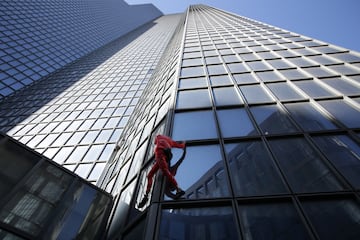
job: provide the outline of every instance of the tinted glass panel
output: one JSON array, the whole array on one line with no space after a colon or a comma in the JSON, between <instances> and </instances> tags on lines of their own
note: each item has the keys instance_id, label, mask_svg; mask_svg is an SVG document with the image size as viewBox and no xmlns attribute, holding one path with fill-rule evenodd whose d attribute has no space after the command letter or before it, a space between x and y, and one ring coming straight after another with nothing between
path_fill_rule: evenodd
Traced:
<instances>
[{"instance_id":1,"label":"tinted glass panel","mask_svg":"<svg viewBox=\"0 0 360 240\"><path fill-rule=\"evenodd\" d=\"M163 240L168 239L186 240L190 239L205 240L220 240L224 239L233 240L238 240L237 231L234 220L232 208L228 207L213 207L211 208L203 208L181 209L167 209L162 211L161 218L160 233L159 239Z\"/></svg>"},{"instance_id":2,"label":"tinted glass panel","mask_svg":"<svg viewBox=\"0 0 360 240\"><path fill-rule=\"evenodd\" d=\"M204 75L204 71L203 67L189 67L187 68L182 68L181 71L181 76L183 77L200 76Z\"/></svg>"},{"instance_id":3,"label":"tinted glass panel","mask_svg":"<svg viewBox=\"0 0 360 240\"><path fill-rule=\"evenodd\" d=\"M328 111L338 120L340 121L348 127L352 128L356 128L360 127L360 111L349 104L343 100L330 100L326 101L319 101L318 103L321 105Z\"/></svg>"},{"instance_id":4,"label":"tinted glass panel","mask_svg":"<svg viewBox=\"0 0 360 240\"><path fill-rule=\"evenodd\" d=\"M190 88L196 88L205 87L207 86L206 79L203 77L199 77L201 78L193 78L181 79L179 83L179 88L183 89Z\"/></svg>"},{"instance_id":5,"label":"tinted glass panel","mask_svg":"<svg viewBox=\"0 0 360 240\"><path fill-rule=\"evenodd\" d=\"M321 239L335 239L339 240L346 239L356 239L360 236L360 232L358 216L360 216L360 208L358 202L350 199L345 199L343 200L334 200L312 201L304 201L302 204L306 214L310 218L311 222L320 238Z\"/></svg>"},{"instance_id":6,"label":"tinted glass panel","mask_svg":"<svg viewBox=\"0 0 360 240\"><path fill-rule=\"evenodd\" d=\"M308 234L297 212L291 203L283 203L271 204L259 204L239 205L241 218L244 225L244 235L249 237L247 239L257 240L272 239L296 239L300 240L307 239L311 239Z\"/></svg>"},{"instance_id":7,"label":"tinted glass panel","mask_svg":"<svg viewBox=\"0 0 360 240\"><path fill-rule=\"evenodd\" d=\"M296 127L292 124L288 117L286 113L283 109L276 105L263 105L265 106L252 107L250 109L255 118L256 121L259 126L264 134L271 134L284 133L295 132L297 131Z\"/></svg>"},{"instance_id":8,"label":"tinted glass panel","mask_svg":"<svg viewBox=\"0 0 360 240\"><path fill-rule=\"evenodd\" d=\"M307 102L300 102L298 103L293 103L285 104L286 108L290 111L291 115L303 129L303 130L308 131L313 131L329 129L337 129L336 125L332 123L329 117L327 117L313 106L311 103Z\"/></svg>"},{"instance_id":9,"label":"tinted glass panel","mask_svg":"<svg viewBox=\"0 0 360 240\"><path fill-rule=\"evenodd\" d=\"M267 85L279 100L285 101L286 100L292 100L290 101L297 100L301 100L306 98L304 97L298 93L295 89L291 87L289 83L283 82L280 83L276 83L268 84Z\"/></svg>"},{"instance_id":10,"label":"tinted glass panel","mask_svg":"<svg viewBox=\"0 0 360 240\"><path fill-rule=\"evenodd\" d=\"M360 174L359 176L360 168L360 149L359 144L354 141L350 138L344 135L337 135L335 136L331 136L313 137L316 143L325 155L335 166L343 175L355 188L360 189Z\"/></svg>"},{"instance_id":11,"label":"tinted glass panel","mask_svg":"<svg viewBox=\"0 0 360 240\"><path fill-rule=\"evenodd\" d=\"M200 90L193 90L181 91L178 93L177 108L192 108L207 107L211 106L211 104L209 94L207 89L202 89Z\"/></svg>"},{"instance_id":12,"label":"tinted glass panel","mask_svg":"<svg viewBox=\"0 0 360 240\"><path fill-rule=\"evenodd\" d=\"M175 173L175 177L179 185L185 192L184 197L188 199L194 199L209 198L229 196L228 184L227 183L223 160L218 145L208 145L206 146L187 147L186 154L184 160L179 162L180 154L182 154L182 150L176 149L172 149L173 157L171 161L171 165L172 169ZM169 192L165 186L165 195ZM167 196L171 197L171 193Z\"/></svg>"},{"instance_id":13,"label":"tinted glass panel","mask_svg":"<svg viewBox=\"0 0 360 240\"><path fill-rule=\"evenodd\" d=\"M221 74L225 74L227 73L223 65L209 65L208 67L207 65L208 73L211 75Z\"/></svg>"},{"instance_id":14,"label":"tinted glass panel","mask_svg":"<svg viewBox=\"0 0 360 240\"><path fill-rule=\"evenodd\" d=\"M327 89L322 85L317 82L312 80L307 80L309 81L294 81L294 84L298 86L300 88L308 95L313 98L317 98L326 97L336 96L336 94L332 92Z\"/></svg>"},{"instance_id":15,"label":"tinted glass panel","mask_svg":"<svg viewBox=\"0 0 360 240\"><path fill-rule=\"evenodd\" d=\"M250 73L245 73L243 74L234 74L233 76L235 79L238 85L239 84L243 84L254 83L258 82L258 81L255 76L254 74Z\"/></svg>"},{"instance_id":16,"label":"tinted glass panel","mask_svg":"<svg viewBox=\"0 0 360 240\"><path fill-rule=\"evenodd\" d=\"M241 108L238 109L234 109L218 110L217 113L221 131L223 137L238 137L243 136L256 135L258 134L252 123L249 118L248 114L246 113L245 109Z\"/></svg>"},{"instance_id":17,"label":"tinted glass panel","mask_svg":"<svg viewBox=\"0 0 360 240\"><path fill-rule=\"evenodd\" d=\"M261 80L265 82L269 82L283 80L284 78L280 76L280 75L273 71L266 71L264 72L257 72L256 74Z\"/></svg>"},{"instance_id":18,"label":"tinted glass panel","mask_svg":"<svg viewBox=\"0 0 360 240\"><path fill-rule=\"evenodd\" d=\"M320 156L304 139L298 138L292 138L290 139L283 139L271 140L269 141L272 151L280 164L280 166L285 174L290 185L295 192L310 192L331 191L343 189L341 185L330 170L324 163Z\"/></svg>"},{"instance_id":19,"label":"tinted glass panel","mask_svg":"<svg viewBox=\"0 0 360 240\"><path fill-rule=\"evenodd\" d=\"M244 95L246 99L249 104L254 103L273 102L275 102L274 101L263 88L259 85L252 85L248 86L241 86L240 88Z\"/></svg>"},{"instance_id":20,"label":"tinted glass panel","mask_svg":"<svg viewBox=\"0 0 360 240\"><path fill-rule=\"evenodd\" d=\"M232 82L228 75L222 75L220 76L211 76L210 79L211 85L214 86L228 85L232 84Z\"/></svg>"},{"instance_id":21,"label":"tinted glass panel","mask_svg":"<svg viewBox=\"0 0 360 240\"><path fill-rule=\"evenodd\" d=\"M242 102L239 95L236 91L234 87L226 87L221 88L214 88L213 90L215 103L217 106L234 105L238 104L242 104Z\"/></svg>"},{"instance_id":22,"label":"tinted glass panel","mask_svg":"<svg viewBox=\"0 0 360 240\"><path fill-rule=\"evenodd\" d=\"M177 140L205 139L210 138L216 138L217 136L214 117L212 111L198 111L194 112L179 113L175 114L174 123L173 133L172 137Z\"/></svg>"},{"instance_id":23,"label":"tinted glass panel","mask_svg":"<svg viewBox=\"0 0 360 240\"><path fill-rule=\"evenodd\" d=\"M252 142L248 141L246 142L242 142L231 144L226 144L225 148L226 150L229 167L231 174L232 183L235 188L235 192L237 196L243 196L262 195L282 193L287 192L281 180L278 172L275 167L272 159L262 142L258 141Z\"/></svg>"},{"instance_id":24,"label":"tinted glass panel","mask_svg":"<svg viewBox=\"0 0 360 240\"><path fill-rule=\"evenodd\" d=\"M357 86L344 79L340 78L328 78L324 79L321 79L322 82L334 88L340 92L345 95L359 95L360 93L360 87Z\"/></svg>"}]
</instances>

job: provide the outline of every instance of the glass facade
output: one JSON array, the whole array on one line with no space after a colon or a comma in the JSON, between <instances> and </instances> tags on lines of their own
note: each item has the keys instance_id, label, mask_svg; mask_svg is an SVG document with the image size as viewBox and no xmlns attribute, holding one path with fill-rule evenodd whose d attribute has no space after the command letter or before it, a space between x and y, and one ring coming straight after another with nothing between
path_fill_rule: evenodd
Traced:
<instances>
[{"instance_id":1,"label":"glass facade","mask_svg":"<svg viewBox=\"0 0 360 240\"><path fill-rule=\"evenodd\" d=\"M151 4L131 6L124 1L111 0L95 1L78 0L68 2L46 1L1 1L0 8L0 101L22 88L47 76L51 73L127 33L151 20L163 15ZM131 18L135 14L138 18ZM132 21L127 21L130 17Z\"/></svg>"},{"instance_id":2,"label":"glass facade","mask_svg":"<svg viewBox=\"0 0 360 240\"><path fill-rule=\"evenodd\" d=\"M108 223L107 239L302 239L355 239L359 235L360 201L360 53L349 50L211 7L203 5L189 6L185 13L163 16L140 27L53 73L44 79L17 91L0 103L0 129L38 152L60 164L112 195L114 200ZM15 157L9 157L11 164L2 166L1 193L12 193L2 202L0 233L16 239L12 234L25 238L35 238L36 234L51 236L59 226L51 225L44 230L46 216L55 202L70 207L82 220L85 212L70 199L84 200L83 206L90 206L94 195L91 185L81 186L82 181L69 181L67 177L42 165L26 155L16 171L9 169L17 164ZM174 175L186 195L175 201L171 195L171 185L159 172L155 178L147 203L139 206L146 190L148 174L154 162L154 139L157 134L166 134L178 141L186 141L186 154ZM65 229L72 223L58 207L53 219ZM182 149L173 149L170 165L174 166L183 153ZM94 227L84 229L84 237L99 226L97 220L90 217ZM72 238L68 234L79 234L79 231L56 231L63 238ZM13 83L5 83L0 89L11 87ZM49 181L40 182L35 176L40 176ZM20 187L11 189L22 178Z\"/></svg>"},{"instance_id":3,"label":"glass facade","mask_svg":"<svg viewBox=\"0 0 360 240\"><path fill-rule=\"evenodd\" d=\"M0 239L99 239L105 236L106 228L106 221L110 213L112 202L112 196L89 183L79 177L14 140L1 134L0 139L0 233Z\"/></svg>"},{"instance_id":4,"label":"glass facade","mask_svg":"<svg viewBox=\"0 0 360 240\"><path fill-rule=\"evenodd\" d=\"M91 182L96 183L115 147L115 143L119 138L135 107L175 28L180 15L163 16L163 17L150 22L71 64L63 68L45 79L17 92L0 103L1 115L0 120L1 130L40 153L60 164Z\"/></svg>"},{"instance_id":5,"label":"glass facade","mask_svg":"<svg viewBox=\"0 0 360 240\"><path fill-rule=\"evenodd\" d=\"M360 54L355 52L246 18L203 5L195 5L188 8L173 38L126 126L118 143L119 148L105 169L99 184L114 195L115 201L108 238L113 239L127 239L131 236L149 239L354 239L359 235L359 194L360 124L359 120L360 72ZM167 134L177 141L187 141L187 150L185 158L177 170L175 177L186 193L183 198L174 201L167 193L167 180L159 173L151 191L151 198L144 207L137 206L145 192L146 176L153 163L154 136L159 133ZM173 149L172 165L180 158L183 150Z\"/></svg>"}]
</instances>

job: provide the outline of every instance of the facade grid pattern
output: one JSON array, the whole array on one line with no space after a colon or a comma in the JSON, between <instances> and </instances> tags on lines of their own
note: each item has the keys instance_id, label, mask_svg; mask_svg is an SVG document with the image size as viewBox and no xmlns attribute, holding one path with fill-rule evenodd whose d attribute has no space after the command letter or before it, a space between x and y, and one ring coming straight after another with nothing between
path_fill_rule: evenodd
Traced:
<instances>
[{"instance_id":1,"label":"facade grid pattern","mask_svg":"<svg viewBox=\"0 0 360 240\"><path fill-rule=\"evenodd\" d=\"M165 68L172 65L176 83L170 107L160 108L161 104L152 105L151 112L170 110L164 120L154 124L155 115L142 113L133 117L119 143L126 142L106 169L102 184L117 197L117 206L114 210L111 234L126 238L146 236L150 239L221 239L260 239L267 238L280 239L354 239L360 235L358 221L360 214L359 196L360 184L360 141L359 137L360 123L360 57L359 53L203 5L190 6L187 12L183 39L177 34L177 41L183 41L178 61L160 64ZM149 163L153 156L153 136L159 132L168 134L176 140L187 142L187 153L175 176L179 184L186 192L185 199L174 201L164 196L165 180L158 178L152 193L152 201L140 210L137 205L144 191ZM164 86L163 71L156 71L150 82L156 81L144 91L152 92ZM151 101L158 101L157 96L152 100L145 95L133 112L141 113ZM174 162L182 152L174 150Z\"/></svg>"},{"instance_id":2,"label":"facade grid pattern","mask_svg":"<svg viewBox=\"0 0 360 240\"><path fill-rule=\"evenodd\" d=\"M11 98L1 104L2 119L1 123L3 131L23 143L41 153L93 183L97 181L119 138L123 129L127 122L164 50L166 45L173 33L178 18L173 16L164 16L118 39L59 71L48 78L33 85L23 91L18 92Z\"/></svg>"}]
</instances>

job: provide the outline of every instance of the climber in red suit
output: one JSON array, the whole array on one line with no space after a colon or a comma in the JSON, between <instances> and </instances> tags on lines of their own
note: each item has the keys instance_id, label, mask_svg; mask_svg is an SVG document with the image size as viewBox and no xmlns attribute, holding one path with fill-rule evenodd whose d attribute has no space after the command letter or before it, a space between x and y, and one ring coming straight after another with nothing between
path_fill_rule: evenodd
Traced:
<instances>
[{"instance_id":1,"label":"climber in red suit","mask_svg":"<svg viewBox=\"0 0 360 240\"><path fill-rule=\"evenodd\" d=\"M157 135L155 139L155 162L147 176L148 181L145 195L143 199L139 204L140 208L145 205L148 199L148 195L151 189L153 178L156 172L160 169L171 185L175 188L176 192L175 197L179 198L186 193L180 188L179 188L177 183L174 177L169 170L168 162L170 161L172 155L171 152L171 148L185 148L185 142L177 142L166 136L162 135Z\"/></svg>"}]
</instances>

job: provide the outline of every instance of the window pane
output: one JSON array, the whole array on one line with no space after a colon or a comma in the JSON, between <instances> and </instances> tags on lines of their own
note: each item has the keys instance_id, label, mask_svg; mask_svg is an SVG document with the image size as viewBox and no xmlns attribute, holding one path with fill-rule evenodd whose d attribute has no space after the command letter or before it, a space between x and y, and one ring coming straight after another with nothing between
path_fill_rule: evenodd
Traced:
<instances>
[{"instance_id":1,"label":"window pane","mask_svg":"<svg viewBox=\"0 0 360 240\"><path fill-rule=\"evenodd\" d=\"M293 88L288 83L284 82L279 82L281 83L277 83L267 84L267 85L270 89L275 95L279 100L284 101L288 101L301 100L306 98L301 95Z\"/></svg>"},{"instance_id":2,"label":"window pane","mask_svg":"<svg viewBox=\"0 0 360 240\"><path fill-rule=\"evenodd\" d=\"M360 174L359 176L360 168L360 148L359 144L354 141L350 138L344 135L337 135L335 136L329 136L313 137L316 143L325 155L335 166L343 175L355 188L360 189Z\"/></svg>"},{"instance_id":3,"label":"window pane","mask_svg":"<svg viewBox=\"0 0 360 240\"><path fill-rule=\"evenodd\" d=\"M321 67L310 67L308 68L303 68L303 70L307 72L313 76L316 77L326 77L333 76L334 74L325 69Z\"/></svg>"},{"instance_id":4,"label":"window pane","mask_svg":"<svg viewBox=\"0 0 360 240\"><path fill-rule=\"evenodd\" d=\"M248 237L247 239L257 240L272 239L295 239L300 240L307 239L311 239L308 235L307 231L302 222L296 210L291 203L285 203L250 204L246 205L239 205L241 218L244 225L244 235Z\"/></svg>"},{"instance_id":5,"label":"window pane","mask_svg":"<svg viewBox=\"0 0 360 240\"><path fill-rule=\"evenodd\" d=\"M240 86L240 88L244 95L246 99L249 104L256 103L274 102L274 101L263 88L259 85L251 85L249 86Z\"/></svg>"},{"instance_id":6,"label":"window pane","mask_svg":"<svg viewBox=\"0 0 360 240\"><path fill-rule=\"evenodd\" d=\"M257 72L256 74L262 81L267 82L271 82L275 81L284 80L284 78L280 76L280 75L273 71L267 71L263 72Z\"/></svg>"},{"instance_id":7,"label":"window pane","mask_svg":"<svg viewBox=\"0 0 360 240\"><path fill-rule=\"evenodd\" d=\"M243 74L234 74L233 76L235 79L238 85L239 84L243 84L254 83L258 82L258 81L255 76L254 74L250 73L245 73Z\"/></svg>"},{"instance_id":8,"label":"window pane","mask_svg":"<svg viewBox=\"0 0 360 240\"><path fill-rule=\"evenodd\" d=\"M270 134L297 132L296 128L291 122L288 117L286 113L283 109L276 105L265 105L263 106L251 107L250 109L257 123L265 135Z\"/></svg>"},{"instance_id":9,"label":"window pane","mask_svg":"<svg viewBox=\"0 0 360 240\"><path fill-rule=\"evenodd\" d=\"M191 66L202 65L202 59L200 58L195 58L193 59L187 59L183 60L182 65L182 66L186 67L187 66Z\"/></svg>"},{"instance_id":10,"label":"window pane","mask_svg":"<svg viewBox=\"0 0 360 240\"><path fill-rule=\"evenodd\" d=\"M207 67L209 75L227 74L225 73L227 73L226 70L223 65L208 65Z\"/></svg>"},{"instance_id":11,"label":"window pane","mask_svg":"<svg viewBox=\"0 0 360 240\"><path fill-rule=\"evenodd\" d=\"M205 60L207 64L216 64L221 63L221 61L219 57L217 56L213 56L215 57L206 57Z\"/></svg>"},{"instance_id":12,"label":"window pane","mask_svg":"<svg viewBox=\"0 0 360 240\"><path fill-rule=\"evenodd\" d=\"M206 79L203 77L199 77L201 78L194 78L180 79L179 87L180 89L195 88L205 87L207 86Z\"/></svg>"},{"instance_id":13,"label":"window pane","mask_svg":"<svg viewBox=\"0 0 360 240\"><path fill-rule=\"evenodd\" d=\"M348 127L353 128L359 128L360 126L360 110L356 109L349 104L343 100L329 100L327 101L319 101L318 103L321 105L328 111L338 120L340 121Z\"/></svg>"},{"instance_id":14,"label":"window pane","mask_svg":"<svg viewBox=\"0 0 360 240\"><path fill-rule=\"evenodd\" d=\"M214 116L212 111L195 111L197 112L192 112L176 113L174 120L174 125L172 137L177 140L187 140L200 139L217 138L217 136Z\"/></svg>"},{"instance_id":15,"label":"window pane","mask_svg":"<svg viewBox=\"0 0 360 240\"><path fill-rule=\"evenodd\" d=\"M311 80L306 80L308 81L295 81L294 84L298 86L300 88L308 95L313 98L329 97L333 96L337 95L336 94L323 87L322 85L315 81Z\"/></svg>"},{"instance_id":16,"label":"window pane","mask_svg":"<svg viewBox=\"0 0 360 240\"><path fill-rule=\"evenodd\" d=\"M228 183L227 183L223 160L220 153L220 149L218 145L209 145L205 146L201 146L187 147L186 155L183 161L177 162L184 150L174 149L172 151L174 155L171 161L172 170L176 172L175 178L180 186L185 192L185 198L190 199L212 198L229 196ZM165 194L170 197L172 193L168 194L170 190L165 189Z\"/></svg>"},{"instance_id":17,"label":"window pane","mask_svg":"<svg viewBox=\"0 0 360 240\"><path fill-rule=\"evenodd\" d=\"M305 139L295 138L290 138L288 139L278 139L269 141L271 149L278 161L290 185L295 192L312 192L331 191L342 190L343 188L330 170L324 163L319 154L311 148Z\"/></svg>"},{"instance_id":18,"label":"window pane","mask_svg":"<svg viewBox=\"0 0 360 240\"><path fill-rule=\"evenodd\" d=\"M220 76L211 76L210 79L211 85L214 86L228 85L232 84L232 82L228 75L222 75Z\"/></svg>"},{"instance_id":19,"label":"window pane","mask_svg":"<svg viewBox=\"0 0 360 240\"><path fill-rule=\"evenodd\" d=\"M289 69L287 70L280 70L280 73L286 77L286 78L290 80L305 79L310 78L309 76L299 70L295 69Z\"/></svg>"},{"instance_id":20,"label":"window pane","mask_svg":"<svg viewBox=\"0 0 360 240\"><path fill-rule=\"evenodd\" d=\"M223 137L238 137L243 136L256 135L258 134L247 114L244 108L240 108L236 109L217 110L217 113L219 121L221 132Z\"/></svg>"},{"instance_id":21,"label":"window pane","mask_svg":"<svg viewBox=\"0 0 360 240\"><path fill-rule=\"evenodd\" d=\"M252 70L257 71L261 71L270 69L272 69L263 62L261 61L254 61L252 62L247 62L247 64Z\"/></svg>"},{"instance_id":22,"label":"window pane","mask_svg":"<svg viewBox=\"0 0 360 240\"><path fill-rule=\"evenodd\" d=\"M293 66L281 59L277 59L275 60L268 60L267 62L271 64L274 68L279 69L284 69L292 67Z\"/></svg>"},{"instance_id":23,"label":"window pane","mask_svg":"<svg viewBox=\"0 0 360 240\"><path fill-rule=\"evenodd\" d=\"M216 106L235 105L243 103L240 98L239 94L236 91L234 87L225 87L221 88L213 88L214 98Z\"/></svg>"},{"instance_id":24,"label":"window pane","mask_svg":"<svg viewBox=\"0 0 360 240\"><path fill-rule=\"evenodd\" d=\"M203 67L190 67L186 68L182 68L181 71L181 77L187 77L196 76L200 76L204 75L204 72Z\"/></svg>"},{"instance_id":25,"label":"window pane","mask_svg":"<svg viewBox=\"0 0 360 240\"><path fill-rule=\"evenodd\" d=\"M304 201L302 204L306 214L309 217L311 222L320 238L321 239L336 239L340 240L345 239L357 239L360 235L359 219L358 216L360 216L360 208L358 202L351 199L345 199L341 200Z\"/></svg>"},{"instance_id":26,"label":"window pane","mask_svg":"<svg viewBox=\"0 0 360 240\"><path fill-rule=\"evenodd\" d=\"M236 235L238 231L235 224L232 208L228 207L213 207L209 208L201 208L179 209L167 209L163 210L161 216L160 233L159 239L166 239L187 240L191 239L202 240L220 240L224 239L231 240L236 240L240 237Z\"/></svg>"},{"instance_id":27,"label":"window pane","mask_svg":"<svg viewBox=\"0 0 360 240\"><path fill-rule=\"evenodd\" d=\"M357 86L342 78L327 78L325 79L321 79L322 82L334 88L340 92L345 95L359 95L360 93L360 87Z\"/></svg>"},{"instance_id":28,"label":"window pane","mask_svg":"<svg viewBox=\"0 0 360 240\"><path fill-rule=\"evenodd\" d=\"M232 73L248 72L249 71L246 67L245 64L241 63L234 63L232 64L227 64L228 67Z\"/></svg>"},{"instance_id":29,"label":"window pane","mask_svg":"<svg viewBox=\"0 0 360 240\"><path fill-rule=\"evenodd\" d=\"M207 89L202 89L200 90L195 90L179 91L178 93L177 108L194 108L207 107L211 106L211 104L209 94Z\"/></svg>"},{"instance_id":30,"label":"window pane","mask_svg":"<svg viewBox=\"0 0 360 240\"><path fill-rule=\"evenodd\" d=\"M281 180L277 170L263 143L259 141L249 142L242 142L231 144L226 144L225 148L231 174L232 183L235 188L235 192L237 196L249 196L258 195L277 194L287 192Z\"/></svg>"},{"instance_id":31,"label":"window pane","mask_svg":"<svg viewBox=\"0 0 360 240\"><path fill-rule=\"evenodd\" d=\"M292 116L303 129L305 131L315 131L329 129L327 130L333 129L337 129L337 126L331 122L330 118L325 116L310 103L308 102L298 102L300 103L295 103L285 104L286 107L290 112Z\"/></svg>"}]
</instances>

